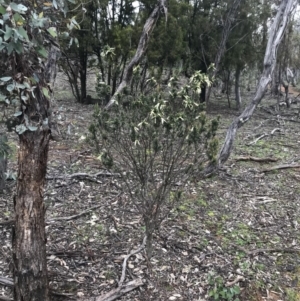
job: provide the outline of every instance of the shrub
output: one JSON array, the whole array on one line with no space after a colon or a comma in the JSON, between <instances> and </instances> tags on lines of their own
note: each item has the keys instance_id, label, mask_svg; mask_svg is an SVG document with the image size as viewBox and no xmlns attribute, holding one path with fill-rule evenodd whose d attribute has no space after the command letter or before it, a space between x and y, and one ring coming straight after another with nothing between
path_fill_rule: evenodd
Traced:
<instances>
[{"instance_id":1,"label":"shrub","mask_svg":"<svg viewBox=\"0 0 300 301\"><path fill-rule=\"evenodd\" d=\"M218 124L218 120L209 121L205 113L204 106L198 102L201 84L208 81L206 76L198 71L190 80L188 84L179 89L177 79L172 77L164 93L155 87L148 95L143 94L131 96L121 95L117 104L109 111L100 108L96 108L93 122L89 128L91 139L99 152L103 164L109 169L119 173L122 178L121 184L124 190L128 194L144 220L146 232L146 251L150 258L152 254L152 235L171 208L173 204L179 200L185 184L199 173L206 161L216 161L218 144L215 136Z\"/></svg>"}]
</instances>

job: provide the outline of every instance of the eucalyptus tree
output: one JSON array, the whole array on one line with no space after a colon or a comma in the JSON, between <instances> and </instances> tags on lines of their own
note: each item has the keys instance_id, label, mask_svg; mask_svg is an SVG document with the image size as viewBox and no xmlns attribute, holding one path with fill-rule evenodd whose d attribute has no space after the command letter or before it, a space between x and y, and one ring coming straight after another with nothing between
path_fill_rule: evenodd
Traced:
<instances>
[{"instance_id":1,"label":"eucalyptus tree","mask_svg":"<svg viewBox=\"0 0 300 301\"><path fill-rule=\"evenodd\" d=\"M48 147L51 134L51 86L50 81L54 76L58 49L55 41L58 33L57 27L61 20L71 28L78 25L74 19L67 20L60 18L58 9L66 14L68 7L68 2L51 2L35 1L34 5L31 1L13 2L5 0L0 0L1 29L0 33L1 71L1 76L0 80L1 88L0 100L7 105L15 106L16 132L19 138L17 187L14 199L15 219L15 224L13 228L13 245L14 301L49 300L49 292L47 272L45 223L44 219L45 209L43 198L43 194L47 164Z\"/></svg>"},{"instance_id":2,"label":"eucalyptus tree","mask_svg":"<svg viewBox=\"0 0 300 301\"><path fill-rule=\"evenodd\" d=\"M255 109L262 99L270 83L276 64L278 48L287 28L292 13L297 3L297 0L283 0L277 9L277 13L269 30L268 40L263 63L264 67L260 79L254 98L248 106L244 110L232 123L228 129L225 140L220 152L218 162L219 165L223 164L229 158L233 145L234 140L238 129L250 119Z\"/></svg>"}]
</instances>

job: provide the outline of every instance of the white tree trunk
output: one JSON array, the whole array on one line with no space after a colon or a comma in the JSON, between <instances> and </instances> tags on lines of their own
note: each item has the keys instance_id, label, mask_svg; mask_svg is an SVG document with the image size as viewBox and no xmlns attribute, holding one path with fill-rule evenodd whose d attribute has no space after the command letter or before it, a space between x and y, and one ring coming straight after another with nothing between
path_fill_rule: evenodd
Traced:
<instances>
[{"instance_id":1,"label":"white tree trunk","mask_svg":"<svg viewBox=\"0 0 300 301\"><path fill-rule=\"evenodd\" d=\"M274 69L276 65L277 51L279 45L282 39L284 34L292 12L297 2L296 0L282 0L282 1L272 25L269 32L268 43L266 49L264 60L264 67L259 83L257 87L256 93L252 101L245 109L239 117L234 120L228 129L224 144L221 149L219 156L218 164L221 165L228 159L230 155L237 130L250 119L255 109L260 102L264 95L271 80Z\"/></svg>"}]
</instances>

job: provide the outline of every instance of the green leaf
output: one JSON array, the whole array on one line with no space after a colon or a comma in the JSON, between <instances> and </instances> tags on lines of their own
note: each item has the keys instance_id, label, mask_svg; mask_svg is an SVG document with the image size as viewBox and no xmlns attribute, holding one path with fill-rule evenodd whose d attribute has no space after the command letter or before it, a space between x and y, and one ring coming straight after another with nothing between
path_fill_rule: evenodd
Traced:
<instances>
[{"instance_id":1,"label":"green leaf","mask_svg":"<svg viewBox=\"0 0 300 301\"><path fill-rule=\"evenodd\" d=\"M14 49L15 51L15 46L14 48L15 44L15 43L11 41L7 46L8 55L10 55L13 51Z\"/></svg>"},{"instance_id":2,"label":"green leaf","mask_svg":"<svg viewBox=\"0 0 300 301\"><path fill-rule=\"evenodd\" d=\"M37 48L37 53L41 56L45 58L46 58L48 57L48 53L44 47L41 46Z\"/></svg>"},{"instance_id":3,"label":"green leaf","mask_svg":"<svg viewBox=\"0 0 300 301\"><path fill-rule=\"evenodd\" d=\"M48 91L48 89L44 87L42 89L44 95L48 98L50 98Z\"/></svg>"},{"instance_id":4,"label":"green leaf","mask_svg":"<svg viewBox=\"0 0 300 301\"><path fill-rule=\"evenodd\" d=\"M18 27L16 31L17 31L17 33L27 41L29 41L28 35L24 28L21 26L19 27Z\"/></svg>"},{"instance_id":5,"label":"green leaf","mask_svg":"<svg viewBox=\"0 0 300 301\"><path fill-rule=\"evenodd\" d=\"M12 31L13 32L12 28L11 28L7 25L5 26L6 30L4 36L4 40L6 41L10 39L12 35Z\"/></svg>"},{"instance_id":6,"label":"green leaf","mask_svg":"<svg viewBox=\"0 0 300 301\"><path fill-rule=\"evenodd\" d=\"M6 13L6 9L1 5L0 6L0 14L4 15Z\"/></svg>"},{"instance_id":7,"label":"green leaf","mask_svg":"<svg viewBox=\"0 0 300 301\"><path fill-rule=\"evenodd\" d=\"M23 52L23 45L22 44L18 39L17 43L12 43L14 44L14 48L17 53L20 54Z\"/></svg>"},{"instance_id":8,"label":"green leaf","mask_svg":"<svg viewBox=\"0 0 300 301\"><path fill-rule=\"evenodd\" d=\"M4 77L0 78L1 81L6 82L12 79L12 77L8 76L9 77Z\"/></svg>"},{"instance_id":9,"label":"green leaf","mask_svg":"<svg viewBox=\"0 0 300 301\"><path fill-rule=\"evenodd\" d=\"M17 24L17 25L21 26L19 25L23 25L24 21L25 21L23 17L18 13L15 13L13 16L14 19Z\"/></svg>"},{"instance_id":10,"label":"green leaf","mask_svg":"<svg viewBox=\"0 0 300 301\"><path fill-rule=\"evenodd\" d=\"M51 27L46 30L50 33L51 36L55 38L56 36L57 38L57 34L56 29L55 27Z\"/></svg>"}]
</instances>

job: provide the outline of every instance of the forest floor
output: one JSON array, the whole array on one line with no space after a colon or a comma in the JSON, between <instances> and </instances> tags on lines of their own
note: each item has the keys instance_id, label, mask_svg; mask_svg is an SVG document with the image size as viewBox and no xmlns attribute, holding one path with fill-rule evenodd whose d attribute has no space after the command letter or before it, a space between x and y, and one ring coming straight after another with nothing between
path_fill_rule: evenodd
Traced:
<instances>
[{"instance_id":1,"label":"forest floor","mask_svg":"<svg viewBox=\"0 0 300 301\"><path fill-rule=\"evenodd\" d=\"M191 183L187 186L180 204L172 209L154 237L154 253L149 263L143 251L128 258L125 282L138 278L143 279L144 285L123 295L119 300L145 301L156 300L211 300L274 301L282 300L291 301L300 300L300 135L299 102L292 104L290 110L283 106L276 112L276 101L267 94L249 122L239 129L232 154L222 170L217 175ZM87 130L93 111L93 105L85 106L66 100L58 101L58 116L61 135L59 141L51 141L45 194L48 267L51 289L57 293L65 293L65 297L55 294L52 300L96 296L116 288L122 272L122 264L125 256L141 245L145 233L142 219L126 194L121 191L118 178L93 175L104 170L93 149L86 141ZM15 191L15 182L9 181L4 195L0 195L0 277L12 277L11 239L10 224L2 223L13 218L13 207L12 196ZM226 99L213 100L208 114L213 117L220 114L219 140L221 145L229 125L238 114L236 110L228 108ZM9 170L16 173L16 137L10 136L10 144L15 153L10 157ZM0 285L0 295L11 296L11 287ZM244 103L250 101L253 94L243 94Z\"/></svg>"}]
</instances>

